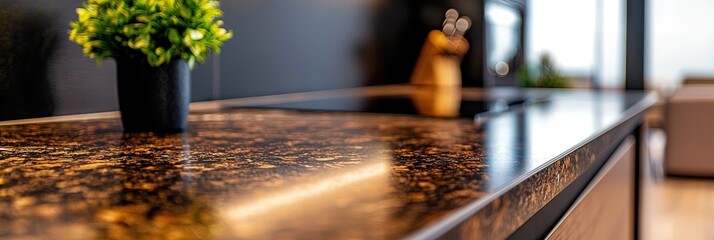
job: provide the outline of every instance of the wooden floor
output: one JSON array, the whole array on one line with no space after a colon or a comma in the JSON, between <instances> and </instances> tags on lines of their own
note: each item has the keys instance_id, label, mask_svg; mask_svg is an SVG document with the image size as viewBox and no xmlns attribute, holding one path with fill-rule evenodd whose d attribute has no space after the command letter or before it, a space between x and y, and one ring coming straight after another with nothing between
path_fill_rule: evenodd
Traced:
<instances>
[{"instance_id":1,"label":"wooden floor","mask_svg":"<svg viewBox=\"0 0 714 240\"><path fill-rule=\"evenodd\" d=\"M676 239L714 239L714 179L676 178L664 177L661 163L663 158L664 141L665 137L663 132L655 130L650 132L650 162L646 167L650 171L645 171L646 178L643 193L644 198L642 219L643 223L642 236L644 240Z\"/></svg>"}]
</instances>

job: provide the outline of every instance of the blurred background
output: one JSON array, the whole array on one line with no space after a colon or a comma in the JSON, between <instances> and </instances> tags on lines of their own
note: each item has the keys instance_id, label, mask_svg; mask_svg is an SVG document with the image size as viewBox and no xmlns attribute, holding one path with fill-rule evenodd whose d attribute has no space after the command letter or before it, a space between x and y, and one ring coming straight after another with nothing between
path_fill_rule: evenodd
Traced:
<instances>
[{"instance_id":1,"label":"blurred background","mask_svg":"<svg viewBox=\"0 0 714 240\"><path fill-rule=\"evenodd\" d=\"M565 83L548 86L606 90L626 88L626 33L644 34L644 58L639 59L644 65L644 89L657 91L662 101L648 114L646 124L654 129L648 134L652 178L655 183L646 194L645 210L648 239L691 238L680 235L687 233L706 239L714 233L709 225L714 209L714 183L709 179L688 180L664 178L664 148L668 148L669 170L680 169L677 175L714 176L714 166L708 156L714 130L710 123L714 116L714 85L701 83L714 83L714 1L707 0L347 0L227 0L221 2L226 28L234 30L234 37L223 46L221 55L211 57L192 72L192 101L200 101L387 84L408 83L428 31L440 28L447 8L455 8L472 19L473 26L465 36L471 45L461 64L463 86L488 88L499 87L542 87L533 77L546 65ZM68 40L69 23L77 19L75 10L84 0L0 0L0 120L111 111L117 110L116 67L112 59L99 64L83 55L81 47ZM644 3L644 27L626 29L627 1ZM703 152L692 152L693 143L698 143ZM666 104L671 106L667 117L663 109Z\"/></svg>"},{"instance_id":2,"label":"blurred background","mask_svg":"<svg viewBox=\"0 0 714 240\"><path fill-rule=\"evenodd\" d=\"M197 101L407 82L428 31L440 28L445 9L454 7L473 19L475 25L466 36L472 45L462 64L463 85L477 87L520 86L519 73L524 67L537 68L541 56L547 54L559 72L569 80L571 87L620 89L624 86L625 52L625 0L397 0L237 0L221 2L226 26L235 32L235 37L224 45L222 55L209 59L193 71L192 100ZM44 0L0 0L0 101L0 120L117 110L115 64L110 60L99 65L82 55L81 48L68 40L69 22L76 20L75 8L81 6L81 0L62 1ZM714 2L706 0L650 0L646 2L645 61L645 87L669 95L686 77L714 75L714 31L706 24L714 22ZM510 71L505 74L495 74L494 67L499 61L508 64Z\"/></svg>"}]
</instances>

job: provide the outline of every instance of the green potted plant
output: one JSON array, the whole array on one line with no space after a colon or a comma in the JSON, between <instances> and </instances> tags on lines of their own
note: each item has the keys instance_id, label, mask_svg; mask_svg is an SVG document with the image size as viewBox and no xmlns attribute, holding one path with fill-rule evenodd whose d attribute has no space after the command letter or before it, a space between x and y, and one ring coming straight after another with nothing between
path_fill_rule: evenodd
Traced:
<instances>
[{"instance_id":1,"label":"green potted plant","mask_svg":"<svg viewBox=\"0 0 714 240\"><path fill-rule=\"evenodd\" d=\"M78 21L70 23L69 39L82 46L84 54L91 58L96 58L98 63L107 58L115 59L117 66L117 80L119 103L123 127L126 132L178 132L186 129L190 91L190 71L197 62L203 62L210 52L220 53L220 45L232 37L232 33L221 27L223 22L217 19L222 16L218 1L214 0L89 0L77 9Z\"/></svg>"},{"instance_id":2,"label":"green potted plant","mask_svg":"<svg viewBox=\"0 0 714 240\"><path fill-rule=\"evenodd\" d=\"M522 66L518 73L518 77L523 87L552 88L566 88L570 87L570 83L566 77L560 74L556 67L554 62L549 55L544 53L540 56L537 74L533 74L533 71L529 69L526 65Z\"/></svg>"}]
</instances>

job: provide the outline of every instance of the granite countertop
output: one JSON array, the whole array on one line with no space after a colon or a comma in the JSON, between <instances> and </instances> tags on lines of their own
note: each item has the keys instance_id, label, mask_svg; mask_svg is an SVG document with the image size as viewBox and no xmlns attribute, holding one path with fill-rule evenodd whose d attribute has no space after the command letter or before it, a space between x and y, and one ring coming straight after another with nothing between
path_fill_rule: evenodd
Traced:
<instances>
[{"instance_id":1,"label":"granite countertop","mask_svg":"<svg viewBox=\"0 0 714 240\"><path fill-rule=\"evenodd\" d=\"M507 237L586 169L603 148L624 137L640 120L642 112L654 102L654 96L638 92L544 91L549 100L543 103L527 105L499 113L482 120L390 114L327 112L242 108L235 106L252 105L250 101L237 100L211 103L213 107L193 110L187 133L170 135L144 134L124 134L115 113L93 117L67 117L38 121L0 122L0 239L38 239L55 238L80 239L281 239L290 238L371 239L428 238L476 234L490 239ZM253 98L254 102L283 101L328 96L328 92L272 98ZM334 91L335 97L350 93L356 96L384 93L383 87ZM482 95L479 90L465 90L462 95ZM392 87L391 91L412 91Z\"/></svg>"}]
</instances>

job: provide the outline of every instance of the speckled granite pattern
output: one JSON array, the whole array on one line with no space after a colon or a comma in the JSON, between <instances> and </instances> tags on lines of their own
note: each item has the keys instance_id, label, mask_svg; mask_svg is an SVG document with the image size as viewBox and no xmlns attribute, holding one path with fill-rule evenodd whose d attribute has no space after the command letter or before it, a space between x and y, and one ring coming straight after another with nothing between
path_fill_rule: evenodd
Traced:
<instances>
[{"instance_id":1,"label":"speckled granite pattern","mask_svg":"<svg viewBox=\"0 0 714 240\"><path fill-rule=\"evenodd\" d=\"M585 168L591 155L614 142L632 124L619 124L629 107L620 107L621 100L613 99L617 106L591 111L593 104L587 101L558 102L496 117L481 125L465 119L441 119L406 116L350 113L326 113L240 109L191 114L189 132L175 135L123 134L118 119L0 126L0 238L46 239L50 236L75 239L236 239L334 238L339 239L392 239L410 236L448 218L469 204L482 203L471 219L452 230L450 236L483 236L499 238L508 236Z\"/></svg>"},{"instance_id":2,"label":"speckled granite pattern","mask_svg":"<svg viewBox=\"0 0 714 240\"><path fill-rule=\"evenodd\" d=\"M117 120L103 120L0 127L0 227L0 237L51 236L61 232L81 231L100 238L130 238L167 236L202 237L215 235L219 236L252 238L258 236L285 237L298 236L309 238L317 236L394 238L403 235L458 206L481 195L479 189L480 179L488 176L481 171L483 164L480 160L480 135L474 125L462 120L440 120L409 117L385 117L369 115L292 113L251 110L239 110L232 113L192 115L190 132L180 135L158 136L151 134L123 134ZM231 222L232 215L224 216L226 210L250 201L261 201L261 197L291 191L284 189L294 183L309 186L334 177L329 175L364 168L379 174L355 182L373 184L366 189L350 189L361 196L340 199L342 189L325 190L325 194L335 194L340 203L334 206L315 206L295 200L302 207L337 211L320 213L302 212L296 207L277 204L275 208L260 214L235 217L239 220L264 221L262 215L295 211L301 214L296 216L275 216L274 226L234 226L242 222ZM373 231L345 230L362 224L372 225ZM336 222L333 218L340 215L348 216Z\"/></svg>"}]
</instances>

